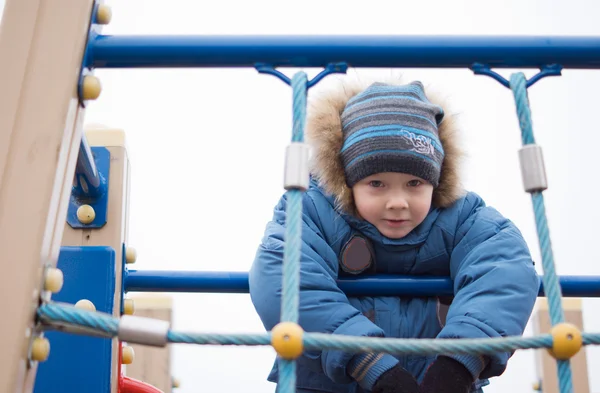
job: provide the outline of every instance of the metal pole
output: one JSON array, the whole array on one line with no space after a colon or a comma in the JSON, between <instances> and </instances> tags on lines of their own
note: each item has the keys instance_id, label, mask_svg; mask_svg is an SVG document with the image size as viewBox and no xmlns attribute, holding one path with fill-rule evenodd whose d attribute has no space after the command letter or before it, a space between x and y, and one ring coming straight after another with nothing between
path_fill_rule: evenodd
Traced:
<instances>
[{"instance_id":1,"label":"metal pole","mask_svg":"<svg viewBox=\"0 0 600 393\"><path fill-rule=\"evenodd\" d=\"M249 293L248 272L213 272L179 271L131 270L126 273L125 280L125 291L130 292L173 292L206 293ZM361 278L338 278L338 285L347 295L354 296L444 296L453 295L453 283L448 277L420 277L380 275ZM561 276L560 281L564 297L600 297L600 276ZM540 285L539 296L545 296L542 283Z\"/></svg>"},{"instance_id":2,"label":"metal pole","mask_svg":"<svg viewBox=\"0 0 600 393\"><path fill-rule=\"evenodd\" d=\"M76 193L82 196L93 197L101 195L104 189L104 186L96 166L93 154L84 134L81 140L77 162L75 175Z\"/></svg>"},{"instance_id":3,"label":"metal pole","mask_svg":"<svg viewBox=\"0 0 600 393\"><path fill-rule=\"evenodd\" d=\"M159 36L97 35L90 40L86 65L95 68L166 68L211 67L254 67L258 64L267 64L274 67L324 67L331 63L345 62L352 67L403 67L470 68L476 63L492 68L538 68L553 64L560 64L563 68L590 69L600 68L600 37L512 36L284 36Z\"/></svg>"}]
</instances>

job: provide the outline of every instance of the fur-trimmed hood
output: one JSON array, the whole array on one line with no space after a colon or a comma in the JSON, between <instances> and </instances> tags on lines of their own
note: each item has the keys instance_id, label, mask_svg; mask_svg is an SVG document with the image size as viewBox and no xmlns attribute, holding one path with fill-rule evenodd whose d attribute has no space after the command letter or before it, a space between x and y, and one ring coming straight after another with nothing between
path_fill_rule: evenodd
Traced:
<instances>
[{"instance_id":1,"label":"fur-trimmed hood","mask_svg":"<svg viewBox=\"0 0 600 393\"><path fill-rule=\"evenodd\" d=\"M311 167L311 174L320 185L326 193L334 197L337 207L347 214L356 215L356 211L351 189L347 186L340 154L343 143L341 115L348 100L365 89L376 81L350 81L346 79L334 86L330 86L324 91L309 97L308 101L306 131L306 141L312 146L313 152ZM440 106L444 109L445 117L439 128L439 137L445 153L442 165L439 186L434 190L432 205L438 208L448 207L464 194L459 178L459 162L462 156L462 152L458 145L457 136L458 126L455 118L449 111L448 105L426 88L426 94L431 102ZM378 81L396 85L405 83L397 79L392 80Z\"/></svg>"}]
</instances>

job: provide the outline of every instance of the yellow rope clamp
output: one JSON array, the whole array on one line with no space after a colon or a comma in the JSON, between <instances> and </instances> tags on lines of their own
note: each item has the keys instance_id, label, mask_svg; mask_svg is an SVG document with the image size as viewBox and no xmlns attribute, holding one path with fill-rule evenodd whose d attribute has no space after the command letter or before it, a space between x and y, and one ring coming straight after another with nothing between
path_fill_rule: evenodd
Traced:
<instances>
[{"instance_id":1,"label":"yellow rope clamp","mask_svg":"<svg viewBox=\"0 0 600 393\"><path fill-rule=\"evenodd\" d=\"M287 360L292 360L298 358L303 352L303 329L298 324L290 322L281 322L274 327L271 332L271 343L273 347L280 356Z\"/></svg>"},{"instance_id":2,"label":"yellow rope clamp","mask_svg":"<svg viewBox=\"0 0 600 393\"><path fill-rule=\"evenodd\" d=\"M552 348L547 351L556 359L561 360L566 360L578 353L582 346L583 342L581 333L575 325L568 323L560 323L551 328L551 333L553 340Z\"/></svg>"}]
</instances>

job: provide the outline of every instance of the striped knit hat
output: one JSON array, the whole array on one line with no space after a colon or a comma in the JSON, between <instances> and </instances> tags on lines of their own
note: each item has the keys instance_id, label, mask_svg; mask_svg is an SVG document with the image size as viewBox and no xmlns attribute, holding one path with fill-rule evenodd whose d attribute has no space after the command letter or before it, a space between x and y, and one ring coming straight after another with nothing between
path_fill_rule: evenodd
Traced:
<instances>
[{"instance_id":1,"label":"striped knit hat","mask_svg":"<svg viewBox=\"0 0 600 393\"><path fill-rule=\"evenodd\" d=\"M380 83L373 84L365 90L348 101L341 117L342 122L343 144L341 151L341 157L348 186L352 187L360 180L373 174L385 172L400 172L414 175L432 183L434 187L438 186L442 161L444 157L444 152L438 136L438 127L444 116L442 108L431 103L425 95L423 85L418 81L405 85L388 85Z\"/></svg>"}]
</instances>

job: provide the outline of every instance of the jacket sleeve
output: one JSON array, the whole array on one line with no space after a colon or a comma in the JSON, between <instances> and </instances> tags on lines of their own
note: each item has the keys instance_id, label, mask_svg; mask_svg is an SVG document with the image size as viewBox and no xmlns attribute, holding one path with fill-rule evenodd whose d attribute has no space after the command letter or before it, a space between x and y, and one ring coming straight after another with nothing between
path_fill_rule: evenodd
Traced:
<instances>
[{"instance_id":1,"label":"jacket sleeve","mask_svg":"<svg viewBox=\"0 0 600 393\"><path fill-rule=\"evenodd\" d=\"M334 227L341 219L330 206L320 203L318 213L310 189L303 197L302 235L299 312L299 323L304 331L359 336L384 336L383 330L376 325L349 303L347 297L337 286L338 263L337 254L326 240L326 235L322 229L324 223L331 229L332 236L338 236L338 231ZM284 194L275 209L273 218L268 224L249 274L250 297L265 328L269 331L280 321L282 277L282 267L287 199ZM399 362L394 357L386 354L370 354L358 355L335 350L307 351L297 361L302 365L327 376L335 383L349 383L355 380L368 388L379 375ZM354 379L351 375L355 370L350 368L350 364L361 368ZM315 195L315 199L324 198L320 195Z\"/></svg>"},{"instance_id":2,"label":"jacket sleeve","mask_svg":"<svg viewBox=\"0 0 600 393\"><path fill-rule=\"evenodd\" d=\"M446 324L438 336L440 338L489 338L522 335L532 312L538 293L540 283L526 243L520 232L512 222L490 207L486 207L484 203L477 195L470 193L464 199L464 205L460 210L454 248L451 255L450 266L451 277L454 282L454 298L447 315ZM475 378L488 378L502 374L513 352L505 352L484 356L456 354L452 356L466 366Z\"/></svg>"}]
</instances>

